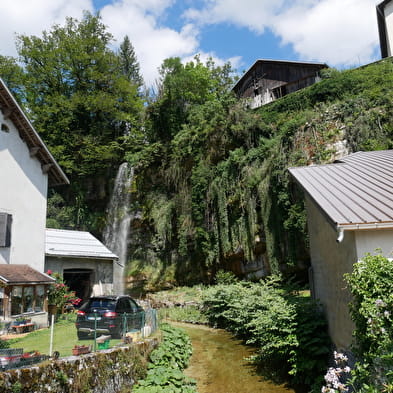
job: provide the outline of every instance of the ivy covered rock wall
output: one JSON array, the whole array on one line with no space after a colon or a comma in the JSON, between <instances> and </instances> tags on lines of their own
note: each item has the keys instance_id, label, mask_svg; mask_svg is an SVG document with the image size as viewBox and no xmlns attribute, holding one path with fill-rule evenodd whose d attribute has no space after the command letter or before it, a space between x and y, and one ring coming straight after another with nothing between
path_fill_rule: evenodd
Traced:
<instances>
[{"instance_id":1,"label":"ivy covered rock wall","mask_svg":"<svg viewBox=\"0 0 393 393\"><path fill-rule=\"evenodd\" d=\"M136 168L136 199L145 238L143 246L132 238L130 252L131 265L128 274L140 276L144 273L150 282L157 280L157 286L169 283L187 284L204 281L210 283L219 269L234 270L257 263L263 257L265 272L294 274L307 279L306 271L309 260L305 209L301 192L290 178L288 167L329 163L343 155L358 151L389 149L393 147L392 97L393 81L393 62L388 59L358 69L339 71L329 69L325 71L320 82L275 101L256 110L250 110L224 89L212 90L213 94L193 102L186 99L187 86L182 86L173 103L168 97L173 97L173 80L185 75L196 67L172 68L163 78L162 95L148 110L149 120L153 125L151 138L137 154L130 154L129 159ZM198 69L204 69L210 80L220 84L218 67L205 68L198 63ZM164 122L163 111L174 121L181 102L181 123L174 129L171 122ZM165 137L159 131L166 132Z\"/></svg>"},{"instance_id":2,"label":"ivy covered rock wall","mask_svg":"<svg viewBox=\"0 0 393 393\"><path fill-rule=\"evenodd\" d=\"M43 363L35 367L11 370L0 373L0 392L5 393L78 393L119 393L132 390L130 389L138 379L144 378L146 371L147 358L149 354L158 344L157 339L150 339L129 346L125 346L80 356L73 356Z\"/></svg>"}]
</instances>

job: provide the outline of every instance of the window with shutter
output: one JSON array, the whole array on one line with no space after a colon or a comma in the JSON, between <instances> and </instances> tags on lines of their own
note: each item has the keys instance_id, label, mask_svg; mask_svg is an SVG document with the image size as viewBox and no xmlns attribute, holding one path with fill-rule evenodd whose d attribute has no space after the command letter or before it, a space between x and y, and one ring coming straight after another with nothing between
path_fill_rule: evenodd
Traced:
<instances>
[{"instance_id":1,"label":"window with shutter","mask_svg":"<svg viewBox=\"0 0 393 393\"><path fill-rule=\"evenodd\" d=\"M12 215L5 213L0 213L0 247L10 247L11 243L11 233Z\"/></svg>"}]
</instances>

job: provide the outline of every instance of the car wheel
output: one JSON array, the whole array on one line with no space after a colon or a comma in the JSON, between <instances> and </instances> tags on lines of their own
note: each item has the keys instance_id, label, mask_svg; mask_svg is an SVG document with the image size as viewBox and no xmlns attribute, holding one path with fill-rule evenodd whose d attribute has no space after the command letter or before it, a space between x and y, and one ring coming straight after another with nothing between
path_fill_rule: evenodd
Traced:
<instances>
[{"instance_id":1,"label":"car wheel","mask_svg":"<svg viewBox=\"0 0 393 393\"><path fill-rule=\"evenodd\" d=\"M85 332L79 332L78 330L77 335L79 340L87 339L88 338L88 334Z\"/></svg>"}]
</instances>

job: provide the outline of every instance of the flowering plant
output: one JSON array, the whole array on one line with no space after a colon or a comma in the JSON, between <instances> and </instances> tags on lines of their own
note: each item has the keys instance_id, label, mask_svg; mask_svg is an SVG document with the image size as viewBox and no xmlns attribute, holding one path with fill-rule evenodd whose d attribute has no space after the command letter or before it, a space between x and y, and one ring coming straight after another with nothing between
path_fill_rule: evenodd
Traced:
<instances>
[{"instance_id":1,"label":"flowering plant","mask_svg":"<svg viewBox=\"0 0 393 393\"><path fill-rule=\"evenodd\" d=\"M57 281L52 285L50 285L48 292L48 303L51 304L56 305L61 312L66 305L78 305L81 301L81 299L77 297L74 291L70 291L69 287L65 284L63 278L59 273L48 270L47 274L53 277Z\"/></svg>"},{"instance_id":2,"label":"flowering plant","mask_svg":"<svg viewBox=\"0 0 393 393\"><path fill-rule=\"evenodd\" d=\"M326 383L322 388L321 393L327 393L348 392L349 388L344 382L348 377L351 371L350 367L347 364L349 358L342 353L334 352L334 357L335 367L330 367L327 372L324 378Z\"/></svg>"}]
</instances>

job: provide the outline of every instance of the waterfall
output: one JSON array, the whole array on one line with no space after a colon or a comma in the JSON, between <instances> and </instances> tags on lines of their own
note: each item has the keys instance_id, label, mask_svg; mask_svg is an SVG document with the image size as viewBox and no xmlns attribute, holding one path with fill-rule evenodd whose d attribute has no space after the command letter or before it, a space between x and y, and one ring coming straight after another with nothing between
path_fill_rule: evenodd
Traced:
<instances>
[{"instance_id":1,"label":"waterfall","mask_svg":"<svg viewBox=\"0 0 393 393\"><path fill-rule=\"evenodd\" d=\"M130 226L131 216L129 209L130 201L130 188L133 178L134 170L128 166L128 163L123 163L119 167L107 212L107 224L103 234L104 244L115 254L119 257L118 261L115 261L113 265L113 294L119 294L124 293L124 270L127 260L128 238Z\"/></svg>"}]
</instances>

